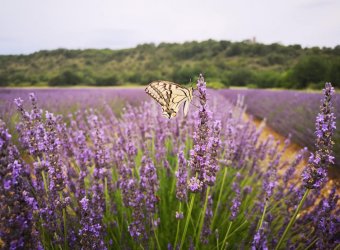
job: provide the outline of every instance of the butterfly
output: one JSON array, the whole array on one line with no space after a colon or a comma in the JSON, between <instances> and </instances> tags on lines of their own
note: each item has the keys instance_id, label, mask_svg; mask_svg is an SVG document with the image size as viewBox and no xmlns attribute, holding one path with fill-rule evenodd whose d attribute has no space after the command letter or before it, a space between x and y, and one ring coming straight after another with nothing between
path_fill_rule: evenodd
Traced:
<instances>
[{"instance_id":1,"label":"butterfly","mask_svg":"<svg viewBox=\"0 0 340 250\"><path fill-rule=\"evenodd\" d=\"M145 92L153 98L161 105L164 116L170 119L176 116L180 106L183 102L183 110L185 117L187 114L189 109L189 105L193 97L193 93L194 89L191 87L187 88L179 85L175 83L167 81L153 81L146 87Z\"/></svg>"}]
</instances>

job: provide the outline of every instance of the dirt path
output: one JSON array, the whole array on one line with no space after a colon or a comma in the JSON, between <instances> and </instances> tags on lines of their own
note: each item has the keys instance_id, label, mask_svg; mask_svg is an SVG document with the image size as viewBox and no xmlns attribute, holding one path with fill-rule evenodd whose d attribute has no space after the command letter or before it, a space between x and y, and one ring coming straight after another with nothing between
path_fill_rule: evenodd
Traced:
<instances>
[{"instance_id":1,"label":"dirt path","mask_svg":"<svg viewBox=\"0 0 340 250\"><path fill-rule=\"evenodd\" d=\"M332 168L330 172L329 170L329 179L322 193L326 196L330 191L335 184L337 188L337 192L340 196L340 171L332 171L333 169ZM260 139L264 140L268 138L271 134L274 138L274 139L279 141L280 143L280 149L282 149L284 145L284 142L287 138L278 133L270 127L268 125L264 124L263 132L261 134ZM297 144L291 142L287 149L282 156L282 160L285 161L291 162L293 161L295 157L302 148L302 147ZM304 159L298 166L297 172L299 177L307 163L307 159ZM257 119L253 119L253 120L257 127L262 126L263 126L262 121L263 120ZM246 119L250 119L249 118L246 114Z\"/></svg>"}]
</instances>

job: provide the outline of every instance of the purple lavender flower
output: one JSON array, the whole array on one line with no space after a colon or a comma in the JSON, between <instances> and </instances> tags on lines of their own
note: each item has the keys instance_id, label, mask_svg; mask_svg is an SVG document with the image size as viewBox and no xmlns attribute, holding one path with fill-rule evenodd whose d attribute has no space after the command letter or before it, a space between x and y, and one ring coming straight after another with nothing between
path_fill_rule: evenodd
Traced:
<instances>
[{"instance_id":1,"label":"purple lavender flower","mask_svg":"<svg viewBox=\"0 0 340 250\"><path fill-rule=\"evenodd\" d=\"M176 211L176 215L175 216L177 220L182 220L184 217L183 212L179 211L181 212Z\"/></svg>"},{"instance_id":2,"label":"purple lavender flower","mask_svg":"<svg viewBox=\"0 0 340 250\"><path fill-rule=\"evenodd\" d=\"M309 159L308 164L302 175L305 187L311 189L318 189L325 181L327 177L327 168L333 164L334 164L334 157L332 151L333 144L332 137L335 131L335 117L333 111L332 102L332 98L334 94L334 89L330 83L326 83L324 91L324 98L322 99L322 103L320 107L320 112L316 119L316 145L315 143L316 149L315 153L311 155Z\"/></svg>"},{"instance_id":3,"label":"purple lavender flower","mask_svg":"<svg viewBox=\"0 0 340 250\"><path fill-rule=\"evenodd\" d=\"M220 136L221 126L221 122L219 121L215 121L212 127L212 135L209 139L208 143L209 155L209 162L204 170L203 176L204 180L208 185L212 185L215 183L216 179L216 175L219 170L218 159L218 151L220 147L221 143Z\"/></svg>"},{"instance_id":4,"label":"purple lavender flower","mask_svg":"<svg viewBox=\"0 0 340 250\"><path fill-rule=\"evenodd\" d=\"M267 250L269 249L268 246L266 232L267 227L267 223L263 223L263 227L258 230L255 234L253 238L252 245L251 244L251 249L254 250L260 249Z\"/></svg>"},{"instance_id":5,"label":"purple lavender flower","mask_svg":"<svg viewBox=\"0 0 340 250\"><path fill-rule=\"evenodd\" d=\"M216 121L210 129L209 120L211 118L211 114L207 109L207 103L206 82L201 74L197 82L197 89L199 93L200 103L201 107L198 113L197 128L193 135L194 143L193 149L190 152L190 164L193 174L198 174L197 178L203 183L203 189L207 185L213 186L216 180L216 173L218 172L219 168L217 156L217 153L221 144L219 136L221 129L221 121ZM193 186L189 189L193 188L197 191L199 189L195 189Z\"/></svg>"},{"instance_id":6,"label":"purple lavender flower","mask_svg":"<svg viewBox=\"0 0 340 250\"><path fill-rule=\"evenodd\" d=\"M42 116L42 110L40 109L38 109L37 103L37 99L35 93L30 93L29 96L29 98L31 102L32 106L32 110L31 115L32 119L37 120L41 120Z\"/></svg>"},{"instance_id":7,"label":"purple lavender flower","mask_svg":"<svg viewBox=\"0 0 340 250\"><path fill-rule=\"evenodd\" d=\"M331 249L335 248L339 240L336 239L337 235L340 231L339 220L338 213L339 215L339 208L337 207L337 203L339 199L339 195L336 194L336 188L334 187L331 192L328 198L321 201L321 205L319 209L316 217L314 217L314 221L316 229L315 228L315 233L318 237L318 241L316 242L316 246L320 249Z\"/></svg>"},{"instance_id":8,"label":"purple lavender flower","mask_svg":"<svg viewBox=\"0 0 340 250\"><path fill-rule=\"evenodd\" d=\"M50 235L54 244L60 244L65 236L63 232L64 228L58 225L57 218L62 216L62 211L67 203L68 196L63 193L66 187L65 174L66 170L61 158L63 154L60 144L60 137L57 124L57 119L53 114L46 111L45 120L41 118L42 111L38 109L34 94L30 94L30 98L33 108L31 112L25 111L22 104L22 100L16 99L17 108L21 115L21 121L18 125L19 139L27 151L33 158L36 162L33 162L35 179L32 181L35 189L35 195L38 206L34 206L35 214L34 220L40 221L42 218L46 233ZM44 181L43 175L48 181ZM45 188L45 183L48 184Z\"/></svg>"},{"instance_id":9,"label":"purple lavender flower","mask_svg":"<svg viewBox=\"0 0 340 250\"><path fill-rule=\"evenodd\" d=\"M231 221L235 220L238 214L240 205L241 205L240 194L238 193L237 192L235 198L233 198L232 203L230 219Z\"/></svg>"},{"instance_id":10,"label":"purple lavender flower","mask_svg":"<svg viewBox=\"0 0 340 250\"><path fill-rule=\"evenodd\" d=\"M130 234L134 239L138 241L147 239L148 235L146 233L145 221L144 204L144 195L140 190L138 187L136 180L132 179L130 179L129 186L130 194L129 205L132 209L132 217L133 221L129 224L128 229L128 230Z\"/></svg>"},{"instance_id":11,"label":"purple lavender flower","mask_svg":"<svg viewBox=\"0 0 340 250\"><path fill-rule=\"evenodd\" d=\"M104 237L105 227L103 222L104 204L105 206L103 185L106 174L107 158L107 152L104 146L105 136L103 130L99 126L99 121L98 117L94 115L88 116L93 143L94 143L94 161L95 165L92 176L92 186L89 192L91 195L91 199L89 199L85 196L83 197L79 197L81 206L81 227L79 230L79 234L81 237L81 244L83 248L98 249L105 249L104 242Z\"/></svg>"},{"instance_id":12,"label":"purple lavender flower","mask_svg":"<svg viewBox=\"0 0 340 250\"><path fill-rule=\"evenodd\" d=\"M104 242L102 238L103 230L102 226L101 221L98 221L98 216L96 216L97 211L93 209L97 207L87 197L83 197L80 201L81 209L81 218L80 223L81 227L79 231L80 238L80 242L83 249L106 249Z\"/></svg>"},{"instance_id":13,"label":"purple lavender flower","mask_svg":"<svg viewBox=\"0 0 340 250\"><path fill-rule=\"evenodd\" d=\"M206 95L206 84L202 75L201 74L197 82L197 86L200 97L200 102L201 106L198 115L199 117L198 121L197 128L193 136L194 142L193 150L190 151L190 165L193 172L198 174L198 178L202 181L204 180L204 173L206 166L209 162L208 155L208 140L210 132L208 121L209 121L209 118L206 105L207 100Z\"/></svg>"},{"instance_id":14,"label":"purple lavender flower","mask_svg":"<svg viewBox=\"0 0 340 250\"><path fill-rule=\"evenodd\" d=\"M178 155L178 171L176 171L176 176L177 180L176 187L176 198L181 201L186 201L187 199L187 162L184 156L184 154L182 150Z\"/></svg>"},{"instance_id":15,"label":"purple lavender flower","mask_svg":"<svg viewBox=\"0 0 340 250\"><path fill-rule=\"evenodd\" d=\"M270 161L267 169L264 175L263 184L263 188L266 201L267 200L272 196L274 192L274 188L277 187L278 183L277 178L277 169L279 166L280 160L284 152L288 146L290 142L289 138L285 140L285 145L281 151L278 151L279 141L277 141L275 147L269 150L269 156L271 160Z\"/></svg>"},{"instance_id":16,"label":"purple lavender flower","mask_svg":"<svg viewBox=\"0 0 340 250\"><path fill-rule=\"evenodd\" d=\"M65 177L63 168L64 168L63 164L59 156L61 151L60 144L60 140L56 128L57 127L56 118L53 114L46 111L46 128L45 139L46 137L45 143L47 148L46 150L48 154L47 157L49 163L49 168L48 170L50 178L50 187L49 185L50 190L60 191L65 188Z\"/></svg>"},{"instance_id":17,"label":"purple lavender flower","mask_svg":"<svg viewBox=\"0 0 340 250\"><path fill-rule=\"evenodd\" d=\"M203 182L201 181L196 177L192 177L188 182L188 188L190 191L195 193L196 192L201 192L203 187Z\"/></svg>"},{"instance_id":18,"label":"purple lavender flower","mask_svg":"<svg viewBox=\"0 0 340 250\"><path fill-rule=\"evenodd\" d=\"M90 164L91 155L91 151L88 147L86 143L85 131L79 130L73 134L75 142L75 145L71 148L73 149L73 153L77 161L77 165L78 165L80 169L77 188L75 191L77 196L80 197L84 197L85 193L85 179L88 174L89 173L88 168Z\"/></svg>"},{"instance_id":19,"label":"purple lavender flower","mask_svg":"<svg viewBox=\"0 0 340 250\"><path fill-rule=\"evenodd\" d=\"M26 166L20 157L17 149L11 142L11 136L6 128L4 123L0 119L0 238L5 245L1 246L5 249L16 249L33 248L38 245L32 234L33 232L32 206L36 204L34 199L29 192L31 192L30 183L30 176Z\"/></svg>"},{"instance_id":20,"label":"purple lavender flower","mask_svg":"<svg viewBox=\"0 0 340 250\"><path fill-rule=\"evenodd\" d=\"M131 178L132 180L132 170L124 163L122 163L119 169L119 177L118 186L122 193L123 197L123 202L126 207L129 206L130 195L131 195L129 188L128 190L130 183Z\"/></svg>"},{"instance_id":21,"label":"purple lavender flower","mask_svg":"<svg viewBox=\"0 0 340 250\"><path fill-rule=\"evenodd\" d=\"M243 195L245 196L251 193L252 191L252 187L250 186L245 186L243 189Z\"/></svg>"},{"instance_id":22,"label":"purple lavender flower","mask_svg":"<svg viewBox=\"0 0 340 250\"><path fill-rule=\"evenodd\" d=\"M134 158L137 154L137 149L134 144L133 142L132 135L132 124L130 123L128 123L125 129L125 132L127 140L125 148L126 148L125 150L127 153L130 166L130 168L133 168L134 166L134 162L133 160Z\"/></svg>"},{"instance_id":23,"label":"purple lavender flower","mask_svg":"<svg viewBox=\"0 0 340 250\"><path fill-rule=\"evenodd\" d=\"M296 170L297 166L300 164L304 157L307 151L307 149L306 147L301 150L300 150L298 154L295 158L294 160L289 167L285 172L283 178L283 182L285 187L287 187L288 184L290 179L291 179L293 175Z\"/></svg>"},{"instance_id":24,"label":"purple lavender flower","mask_svg":"<svg viewBox=\"0 0 340 250\"><path fill-rule=\"evenodd\" d=\"M156 205L158 202L158 198L156 197L156 193L158 189L159 185L156 169L154 165L151 160L143 156L142 160L142 164L140 170L140 187L142 192L144 192L145 196L145 201L146 209L148 214L151 214L156 212Z\"/></svg>"},{"instance_id":25,"label":"purple lavender flower","mask_svg":"<svg viewBox=\"0 0 340 250\"><path fill-rule=\"evenodd\" d=\"M19 133L19 139L23 147L32 155L36 157L40 157L45 150L44 136L45 136L44 126L41 120L41 109L39 112L36 105L36 100L32 94L31 96L32 104L34 108L32 112L28 112L24 109L23 104L23 100L20 98L15 99L14 101L17 106L17 109L21 115L22 120L17 125L17 129Z\"/></svg>"},{"instance_id":26,"label":"purple lavender flower","mask_svg":"<svg viewBox=\"0 0 340 250\"><path fill-rule=\"evenodd\" d=\"M224 162L223 162L225 166L229 166L233 164L232 163L236 149L235 140L236 135L235 131L236 129L233 123L232 125L233 120L234 122L232 115L233 117L232 111L229 111L226 123L226 125L225 132L226 130L225 137L225 141L223 141L224 151L225 155L224 160Z\"/></svg>"}]
</instances>

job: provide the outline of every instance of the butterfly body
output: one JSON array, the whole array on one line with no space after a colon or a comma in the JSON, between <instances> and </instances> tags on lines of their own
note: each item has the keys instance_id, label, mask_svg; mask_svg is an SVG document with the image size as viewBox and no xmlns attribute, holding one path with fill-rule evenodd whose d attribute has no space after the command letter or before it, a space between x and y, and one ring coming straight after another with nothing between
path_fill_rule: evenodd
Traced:
<instances>
[{"instance_id":1,"label":"butterfly body","mask_svg":"<svg viewBox=\"0 0 340 250\"><path fill-rule=\"evenodd\" d=\"M185 117L188 113L189 105L193 97L193 87L188 88L184 87L172 82L166 81L154 81L149 84L145 90L147 94L148 94L158 102L162 106L163 115L169 119L176 116L178 111L181 104L183 104L183 109Z\"/></svg>"}]
</instances>

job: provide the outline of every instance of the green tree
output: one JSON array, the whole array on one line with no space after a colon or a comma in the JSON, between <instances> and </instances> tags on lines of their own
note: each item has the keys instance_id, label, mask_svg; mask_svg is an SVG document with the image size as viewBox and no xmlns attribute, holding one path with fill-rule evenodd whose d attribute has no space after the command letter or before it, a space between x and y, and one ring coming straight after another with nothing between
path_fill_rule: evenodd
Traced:
<instances>
[{"instance_id":1,"label":"green tree","mask_svg":"<svg viewBox=\"0 0 340 250\"><path fill-rule=\"evenodd\" d=\"M334 87L336 87L340 88L340 58L336 58L338 59L332 61L331 68L330 66L329 76L327 80L331 82Z\"/></svg>"},{"instance_id":2,"label":"green tree","mask_svg":"<svg viewBox=\"0 0 340 250\"><path fill-rule=\"evenodd\" d=\"M226 51L226 56L238 56L242 54L242 51L243 47L241 43L232 43L228 48Z\"/></svg>"},{"instance_id":3,"label":"green tree","mask_svg":"<svg viewBox=\"0 0 340 250\"><path fill-rule=\"evenodd\" d=\"M295 83L293 87L300 88L304 88L308 86L309 85L307 84L324 82L326 80L328 71L328 65L326 60L322 57L314 55L307 55L309 56L305 56L301 57L297 64L293 67L292 71L291 80Z\"/></svg>"},{"instance_id":4,"label":"green tree","mask_svg":"<svg viewBox=\"0 0 340 250\"><path fill-rule=\"evenodd\" d=\"M96 85L101 86L115 86L119 85L119 80L118 76L114 75L109 76L96 79Z\"/></svg>"},{"instance_id":5,"label":"green tree","mask_svg":"<svg viewBox=\"0 0 340 250\"><path fill-rule=\"evenodd\" d=\"M139 83L139 85L142 81L142 75L138 72L133 72L131 73L130 73L124 78L128 81L126 82L135 83Z\"/></svg>"},{"instance_id":6,"label":"green tree","mask_svg":"<svg viewBox=\"0 0 340 250\"><path fill-rule=\"evenodd\" d=\"M245 86L249 84L254 84L255 80L255 76L253 72L251 70L244 68L240 68L233 70L229 75L229 85L232 86Z\"/></svg>"},{"instance_id":7,"label":"green tree","mask_svg":"<svg viewBox=\"0 0 340 250\"><path fill-rule=\"evenodd\" d=\"M260 88L267 88L280 87L281 85L282 78L280 73L275 71L271 71L267 70L268 71L261 71L256 73L255 77L256 81L255 79L256 86L257 86Z\"/></svg>"},{"instance_id":8,"label":"green tree","mask_svg":"<svg viewBox=\"0 0 340 250\"><path fill-rule=\"evenodd\" d=\"M199 74L198 70L192 67L188 66L183 66L181 67L177 67L173 70L172 77L172 81L180 83L185 84L190 82L190 79L193 80L193 78Z\"/></svg>"},{"instance_id":9,"label":"green tree","mask_svg":"<svg viewBox=\"0 0 340 250\"><path fill-rule=\"evenodd\" d=\"M82 83L82 80L80 76L75 73L72 72L67 70L67 71L62 72L61 74L51 79L48 84L51 86L76 85Z\"/></svg>"},{"instance_id":10,"label":"green tree","mask_svg":"<svg viewBox=\"0 0 340 250\"><path fill-rule=\"evenodd\" d=\"M0 74L0 86L7 86L8 84L8 79L6 75L2 74Z\"/></svg>"}]
</instances>

